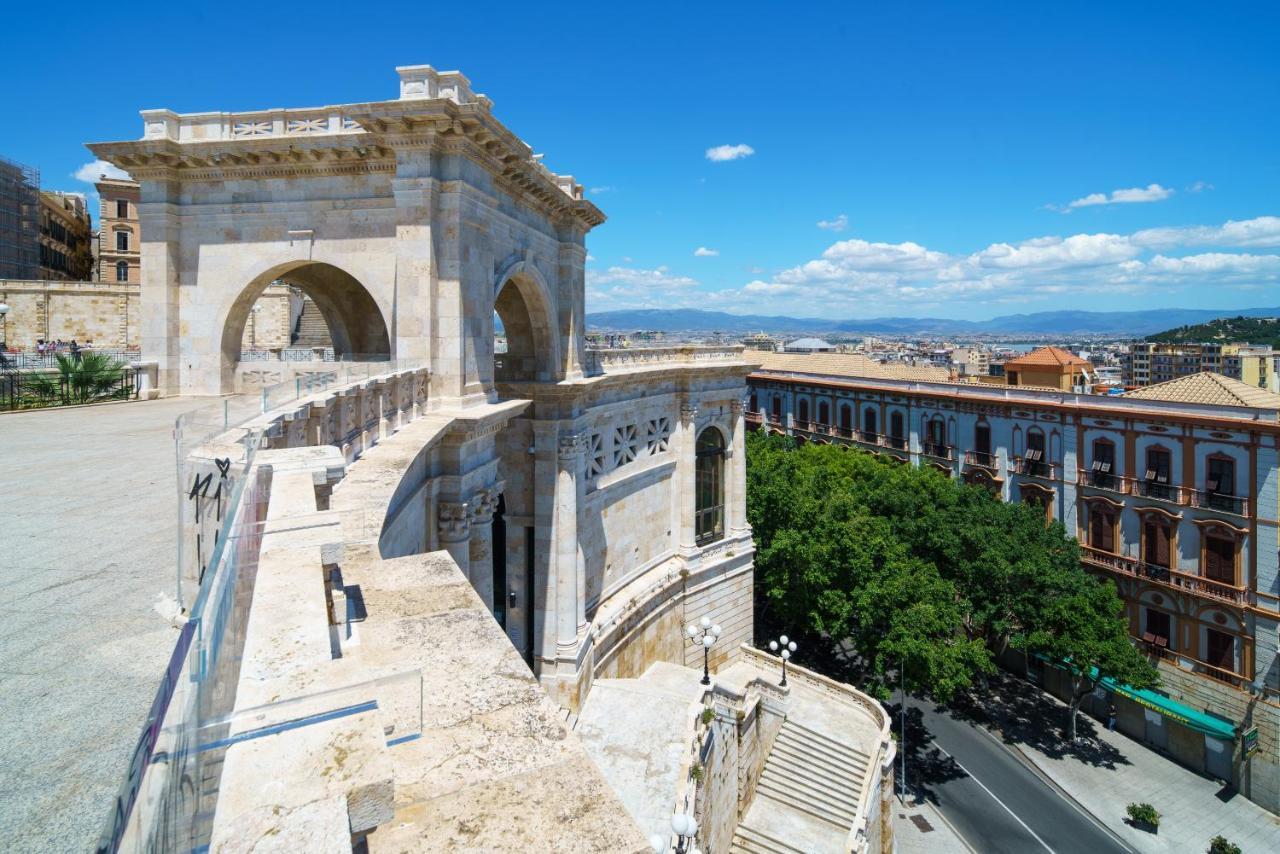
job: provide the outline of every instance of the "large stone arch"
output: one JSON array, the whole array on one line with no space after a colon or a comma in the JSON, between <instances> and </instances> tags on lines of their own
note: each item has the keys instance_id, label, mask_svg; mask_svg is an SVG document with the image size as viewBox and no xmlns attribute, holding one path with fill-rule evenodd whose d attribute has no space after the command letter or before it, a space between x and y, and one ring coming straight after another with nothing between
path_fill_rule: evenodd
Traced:
<instances>
[{"instance_id":1,"label":"large stone arch","mask_svg":"<svg viewBox=\"0 0 1280 854\"><path fill-rule=\"evenodd\" d=\"M233 297L220 314L221 392L227 393L235 390L241 343L251 309L266 287L273 281L284 279L297 286L310 296L324 318L332 339L336 358L350 358L379 360L392 358L392 340L386 318L370 290L345 269L325 261L295 260L277 264L257 274Z\"/></svg>"},{"instance_id":2,"label":"large stone arch","mask_svg":"<svg viewBox=\"0 0 1280 854\"><path fill-rule=\"evenodd\" d=\"M493 380L500 382L557 382L565 377L564 350L557 320L557 307L549 287L534 264L521 260L511 264L495 278L493 310L501 318L507 341L507 352L495 357Z\"/></svg>"}]
</instances>

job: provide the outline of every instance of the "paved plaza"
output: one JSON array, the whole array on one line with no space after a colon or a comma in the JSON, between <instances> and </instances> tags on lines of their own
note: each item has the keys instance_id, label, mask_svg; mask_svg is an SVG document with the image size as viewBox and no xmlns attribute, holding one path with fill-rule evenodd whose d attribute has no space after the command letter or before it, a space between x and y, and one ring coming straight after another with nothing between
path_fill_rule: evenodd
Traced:
<instances>
[{"instance_id":1,"label":"paved plaza","mask_svg":"<svg viewBox=\"0 0 1280 854\"><path fill-rule=\"evenodd\" d=\"M0 577L5 594L0 603L0 802L0 851L84 851L97 842L178 632L154 607L160 595L173 597L176 524L173 421L201 402L187 398L0 415L0 446L5 456L0 476Z\"/></svg>"}]
</instances>

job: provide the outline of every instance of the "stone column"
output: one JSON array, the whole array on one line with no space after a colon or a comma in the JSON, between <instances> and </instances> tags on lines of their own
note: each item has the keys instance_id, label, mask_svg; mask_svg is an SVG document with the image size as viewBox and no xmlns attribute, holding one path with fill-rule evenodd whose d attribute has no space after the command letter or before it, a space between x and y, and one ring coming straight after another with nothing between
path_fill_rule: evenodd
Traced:
<instances>
[{"instance_id":1,"label":"stone column","mask_svg":"<svg viewBox=\"0 0 1280 854\"><path fill-rule=\"evenodd\" d=\"M577 641L581 592L578 586L578 488L582 461L583 437L579 434L562 434L558 441L555 500L554 535L557 651L561 654L576 648Z\"/></svg>"},{"instance_id":2,"label":"stone column","mask_svg":"<svg viewBox=\"0 0 1280 854\"><path fill-rule=\"evenodd\" d=\"M470 578L471 507L465 502L449 502L441 501L437 508L439 543L451 556L457 564L465 577Z\"/></svg>"},{"instance_id":3,"label":"stone column","mask_svg":"<svg viewBox=\"0 0 1280 854\"><path fill-rule=\"evenodd\" d=\"M735 399L730 406L732 420L731 453L726 473L728 499L731 503L727 509L726 532L741 532L747 528L746 509L746 465L744 405L742 399Z\"/></svg>"},{"instance_id":4,"label":"stone column","mask_svg":"<svg viewBox=\"0 0 1280 854\"><path fill-rule=\"evenodd\" d=\"M495 488L478 493L472 504L471 528L469 544L470 576L471 583L491 613L494 608L493 544L492 525L500 491Z\"/></svg>"},{"instance_id":5,"label":"stone column","mask_svg":"<svg viewBox=\"0 0 1280 854\"><path fill-rule=\"evenodd\" d=\"M691 554L697 550L695 521L696 503L696 447L698 406L694 403L686 401L681 403L677 452L677 479L679 487L678 508L679 551L683 554Z\"/></svg>"}]
</instances>

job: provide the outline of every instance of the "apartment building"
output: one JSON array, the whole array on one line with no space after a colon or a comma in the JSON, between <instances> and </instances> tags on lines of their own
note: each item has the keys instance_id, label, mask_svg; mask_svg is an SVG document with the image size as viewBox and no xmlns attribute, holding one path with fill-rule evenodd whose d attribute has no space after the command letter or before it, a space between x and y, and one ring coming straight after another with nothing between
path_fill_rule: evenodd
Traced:
<instances>
[{"instance_id":1,"label":"apartment building","mask_svg":"<svg viewBox=\"0 0 1280 854\"><path fill-rule=\"evenodd\" d=\"M93 274L92 228L84 194L51 191L40 192L37 278L44 280L83 281L91 279Z\"/></svg>"},{"instance_id":2,"label":"apartment building","mask_svg":"<svg viewBox=\"0 0 1280 854\"><path fill-rule=\"evenodd\" d=\"M140 189L138 182L126 179L114 179L103 176L95 185L100 197L98 248L99 262L99 280L120 283L140 283L140 226L138 208Z\"/></svg>"},{"instance_id":3,"label":"apartment building","mask_svg":"<svg viewBox=\"0 0 1280 854\"><path fill-rule=\"evenodd\" d=\"M39 170L0 157L0 280L18 279L28 281L37 277L39 264L38 237L40 209Z\"/></svg>"},{"instance_id":4,"label":"apartment building","mask_svg":"<svg viewBox=\"0 0 1280 854\"><path fill-rule=\"evenodd\" d=\"M1160 383L1202 372L1213 372L1274 392L1278 391L1274 370L1274 352L1268 347L1255 347L1239 343L1166 344L1149 342L1135 342L1121 355L1122 379L1127 387L1141 387Z\"/></svg>"},{"instance_id":5,"label":"apartment building","mask_svg":"<svg viewBox=\"0 0 1280 854\"><path fill-rule=\"evenodd\" d=\"M904 463L932 467L1010 500L1035 504L1079 539L1085 568L1114 580L1126 604L1132 635L1158 666L1163 680L1158 691L1101 690L1091 703L1103 712L1112 701L1121 711L1121 728L1193 767L1234 784L1247 796L1274 811L1280 810L1280 770L1276 741L1280 726L1280 662L1277 657L1280 604L1277 525L1280 505L1280 397L1220 375L1200 372L1118 397L1018 386L955 382L901 374L903 366L841 363L838 357L814 355L781 362L770 356L750 378L749 421L761 428L789 433L802 441L833 443L893 457Z\"/></svg>"}]
</instances>

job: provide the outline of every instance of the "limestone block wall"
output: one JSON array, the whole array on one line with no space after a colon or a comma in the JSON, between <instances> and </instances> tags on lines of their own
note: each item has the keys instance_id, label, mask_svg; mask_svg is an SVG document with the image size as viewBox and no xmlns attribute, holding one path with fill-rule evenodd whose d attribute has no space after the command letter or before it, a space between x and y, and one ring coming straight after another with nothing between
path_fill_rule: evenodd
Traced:
<instances>
[{"instance_id":1,"label":"limestone block wall","mask_svg":"<svg viewBox=\"0 0 1280 854\"><path fill-rule=\"evenodd\" d=\"M283 285L269 285L258 298L251 309L248 322L246 323L241 343L241 350L270 350L290 347L291 342L291 321L293 314L289 289Z\"/></svg>"},{"instance_id":2,"label":"limestone block wall","mask_svg":"<svg viewBox=\"0 0 1280 854\"><path fill-rule=\"evenodd\" d=\"M40 339L88 342L99 348L137 350L139 346L140 289L138 284L101 282L77 282L0 280L0 300L10 305L10 311L3 324L3 341L10 349L33 350Z\"/></svg>"}]
</instances>

